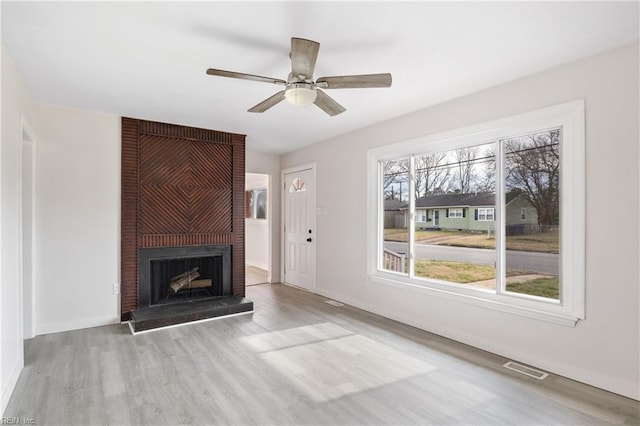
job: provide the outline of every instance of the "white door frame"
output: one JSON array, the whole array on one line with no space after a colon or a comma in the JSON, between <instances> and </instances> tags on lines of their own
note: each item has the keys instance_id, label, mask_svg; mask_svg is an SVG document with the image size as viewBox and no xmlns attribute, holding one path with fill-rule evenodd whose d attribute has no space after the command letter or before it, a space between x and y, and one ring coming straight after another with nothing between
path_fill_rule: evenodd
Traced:
<instances>
[{"instance_id":1,"label":"white door frame","mask_svg":"<svg viewBox=\"0 0 640 426\"><path fill-rule=\"evenodd\" d=\"M19 298L20 310L19 321L21 332L21 340L35 337L36 299L36 270L35 266L36 262L35 237L36 233L35 212L36 207L35 202L36 146L36 139L34 133L23 116L20 122L18 175L20 200L19 209L19 277L20 283ZM25 182L23 181L24 147L27 143L31 144L31 157L30 162L31 169L30 186L31 184L30 217L25 220L30 220L31 224L31 241L27 242L23 241L24 215L23 207L24 203L24 188ZM30 270L31 280L29 292L30 296L29 300L25 300L24 253L24 249L25 243L29 244L30 250ZM26 302L29 304L31 316L30 321L30 326L25 330L26 325L24 319L25 311L24 307Z\"/></svg>"},{"instance_id":2,"label":"white door frame","mask_svg":"<svg viewBox=\"0 0 640 426\"><path fill-rule=\"evenodd\" d=\"M314 185L314 195L311 200L312 219L311 228L314 230L313 239L316 243L312 258L313 270L312 274L313 284L312 292L314 293L317 287L316 282L316 272L317 246L318 236L316 222L316 214L317 180L315 161L287 168L281 170L281 180L282 184L281 195L281 228L280 232L281 236L281 261L280 270L282 283L286 282L285 269L286 262L285 253L285 245L286 237L285 233L286 215L286 200L287 192L285 175L306 170L312 170Z\"/></svg>"},{"instance_id":3,"label":"white door frame","mask_svg":"<svg viewBox=\"0 0 640 426\"><path fill-rule=\"evenodd\" d=\"M273 235L272 224L274 220L272 216L272 206L274 194L272 175L267 173L251 172L245 172L245 179L247 179L248 175L254 175L265 176L267 179L267 216L265 226L266 224L268 230L267 235L267 277L266 279L268 283L272 283L273 269L273 243L272 245ZM245 184L245 190L249 190ZM245 264L246 262L246 252L245 254ZM246 232L246 224L245 226L245 234ZM246 243L246 235L245 237L245 245Z\"/></svg>"}]
</instances>

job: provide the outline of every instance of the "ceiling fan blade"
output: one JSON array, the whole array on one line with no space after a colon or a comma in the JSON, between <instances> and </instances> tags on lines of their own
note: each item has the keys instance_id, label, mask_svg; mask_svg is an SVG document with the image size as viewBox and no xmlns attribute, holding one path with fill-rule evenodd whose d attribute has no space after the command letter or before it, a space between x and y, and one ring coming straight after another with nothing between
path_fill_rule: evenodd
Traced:
<instances>
[{"instance_id":1,"label":"ceiling fan blade","mask_svg":"<svg viewBox=\"0 0 640 426\"><path fill-rule=\"evenodd\" d=\"M325 93L316 88L317 96L314 102L315 106L316 105L324 111L330 116L334 116L346 111L346 109Z\"/></svg>"},{"instance_id":2,"label":"ceiling fan blade","mask_svg":"<svg viewBox=\"0 0 640 426\"><path fill-rule=\"evenodd\" d=\"M267 110L280 102L285 99L285 92L284 90L277 93L256 105L247 111L250 112L261 113Z\"/></svg>"},{"instance_id":3,"label":"ceiling fan blade","mask_svg":"<svg viewBox=\"0 0 640 426\"><path fill-rule=\"evenodd\" d=\"M311 79L315 68L316 60L318 55L320 44L314 41L295 37L291 39L291 49L290 56L292 64L292 73L294 77L304 76L305 79Z\"/></svg>"},{"instance_id":4,"label":"ceiling fan blade","mask_svg":"<svg viewBox=\"0 0 640 426\"><path fill-rule=\"evenodd\" d=\"M327 89L348 88L365 88L390 87L392 83L392 77L390 73L384 73L382 74L354 75L344 76L321 77L315 82L319 86Z\"/></svg>"},{"instance_id":5,"label":"ceiling fan blade","mask_svg":"<svg viewBox=\"0 0 640 426\"><path fill-rule=\"evenodd\" d=\"M249 74L235 72L209 68L206 72L208 75L225 77L265 82L277 84L286 85L286 81L284 80L273 78Z\"/></svg>"}]
</instances>

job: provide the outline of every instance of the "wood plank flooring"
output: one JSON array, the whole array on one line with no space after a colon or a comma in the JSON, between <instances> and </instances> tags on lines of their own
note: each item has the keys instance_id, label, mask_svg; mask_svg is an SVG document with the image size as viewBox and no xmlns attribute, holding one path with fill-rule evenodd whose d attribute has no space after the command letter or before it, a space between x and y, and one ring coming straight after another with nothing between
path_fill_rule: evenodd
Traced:
<instances>
[{"instance_id":1,"label":"wood plank flooring","mask_svg":"<svg viewBox=\"0 0 640 426\"><path fill-rule=\"evenodd\" d=\"M256 306L253 314L167 329L132 336L125 324L40 336L25 342L26 365L4 416L34 419L37 424L66 425L124 424L172 425L185 424L284 425L436 424L444 425L640 425L640 403L554 375L541 382L510 371L501 366L508 360L348 306L335 306L325 303L325 298L280 284L247 287L247 296Z\"/></svg>"},{"instance_id":2,"label":"wood plank flooring","mask_svg":"<svg viewBox=\"0 0 640 426\"><path fill-rule=\"evenodd\" d=\"M247 286L267 283L268 271L252 265L246 265L245 272L245 281Z\"/></svg>"}]
</instances>

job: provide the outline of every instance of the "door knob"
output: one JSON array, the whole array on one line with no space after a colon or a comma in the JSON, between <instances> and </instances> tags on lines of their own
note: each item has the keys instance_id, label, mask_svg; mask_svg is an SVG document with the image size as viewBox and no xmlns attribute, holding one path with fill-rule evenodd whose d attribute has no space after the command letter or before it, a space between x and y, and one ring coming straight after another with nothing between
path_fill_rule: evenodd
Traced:
<instances>
[{"instance_id":1,"label":"door knob","mask_svg":"<svg viewBox=\"0 0 640 426\"><path fill-rule=\"evenodd\" d=\"M312 242L312 238L307 238L306 241L308 242Z\"/></svg>"}]
</instances>

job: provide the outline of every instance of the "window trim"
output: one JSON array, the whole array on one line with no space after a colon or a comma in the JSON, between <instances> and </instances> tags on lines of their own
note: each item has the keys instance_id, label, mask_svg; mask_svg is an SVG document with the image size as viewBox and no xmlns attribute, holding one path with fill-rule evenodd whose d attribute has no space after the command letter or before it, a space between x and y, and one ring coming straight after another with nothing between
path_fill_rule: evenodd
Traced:
<instances>
[{"instance_id":1,"label":"window trim","mask_svg":"<svg viewBox=\"0 0 640 426\"><path fill-rule=\"evenodd\" d=\"M369 284L381 284L453 300L474 305L567 326L575 326L578 320L585 318L585 139L585 113L584 100L575 101L474 125L391 144L369 150L367 156L367 273ZM561 166L560 184L563 189L561 197L561 210L572 212L561 216L561 245L560 266L562 287L559 301L536 297L503 292L477 289L431 279L414 278L414 254L415 213L409 214L409 276L381 270L379 254L383 246L381 215L383 201L379 193L382 177L380 161L395 159L426 151L448 150L500 140L561 126L563 139L560 146ZM410 194L410 212L415 212L414 196ZM504 264L504 254L498 252L498 263ZM494 213L494 219L499 223L502 219ZM414 185L408 185L411 191Z\"/></svg>"}]
</instances>

